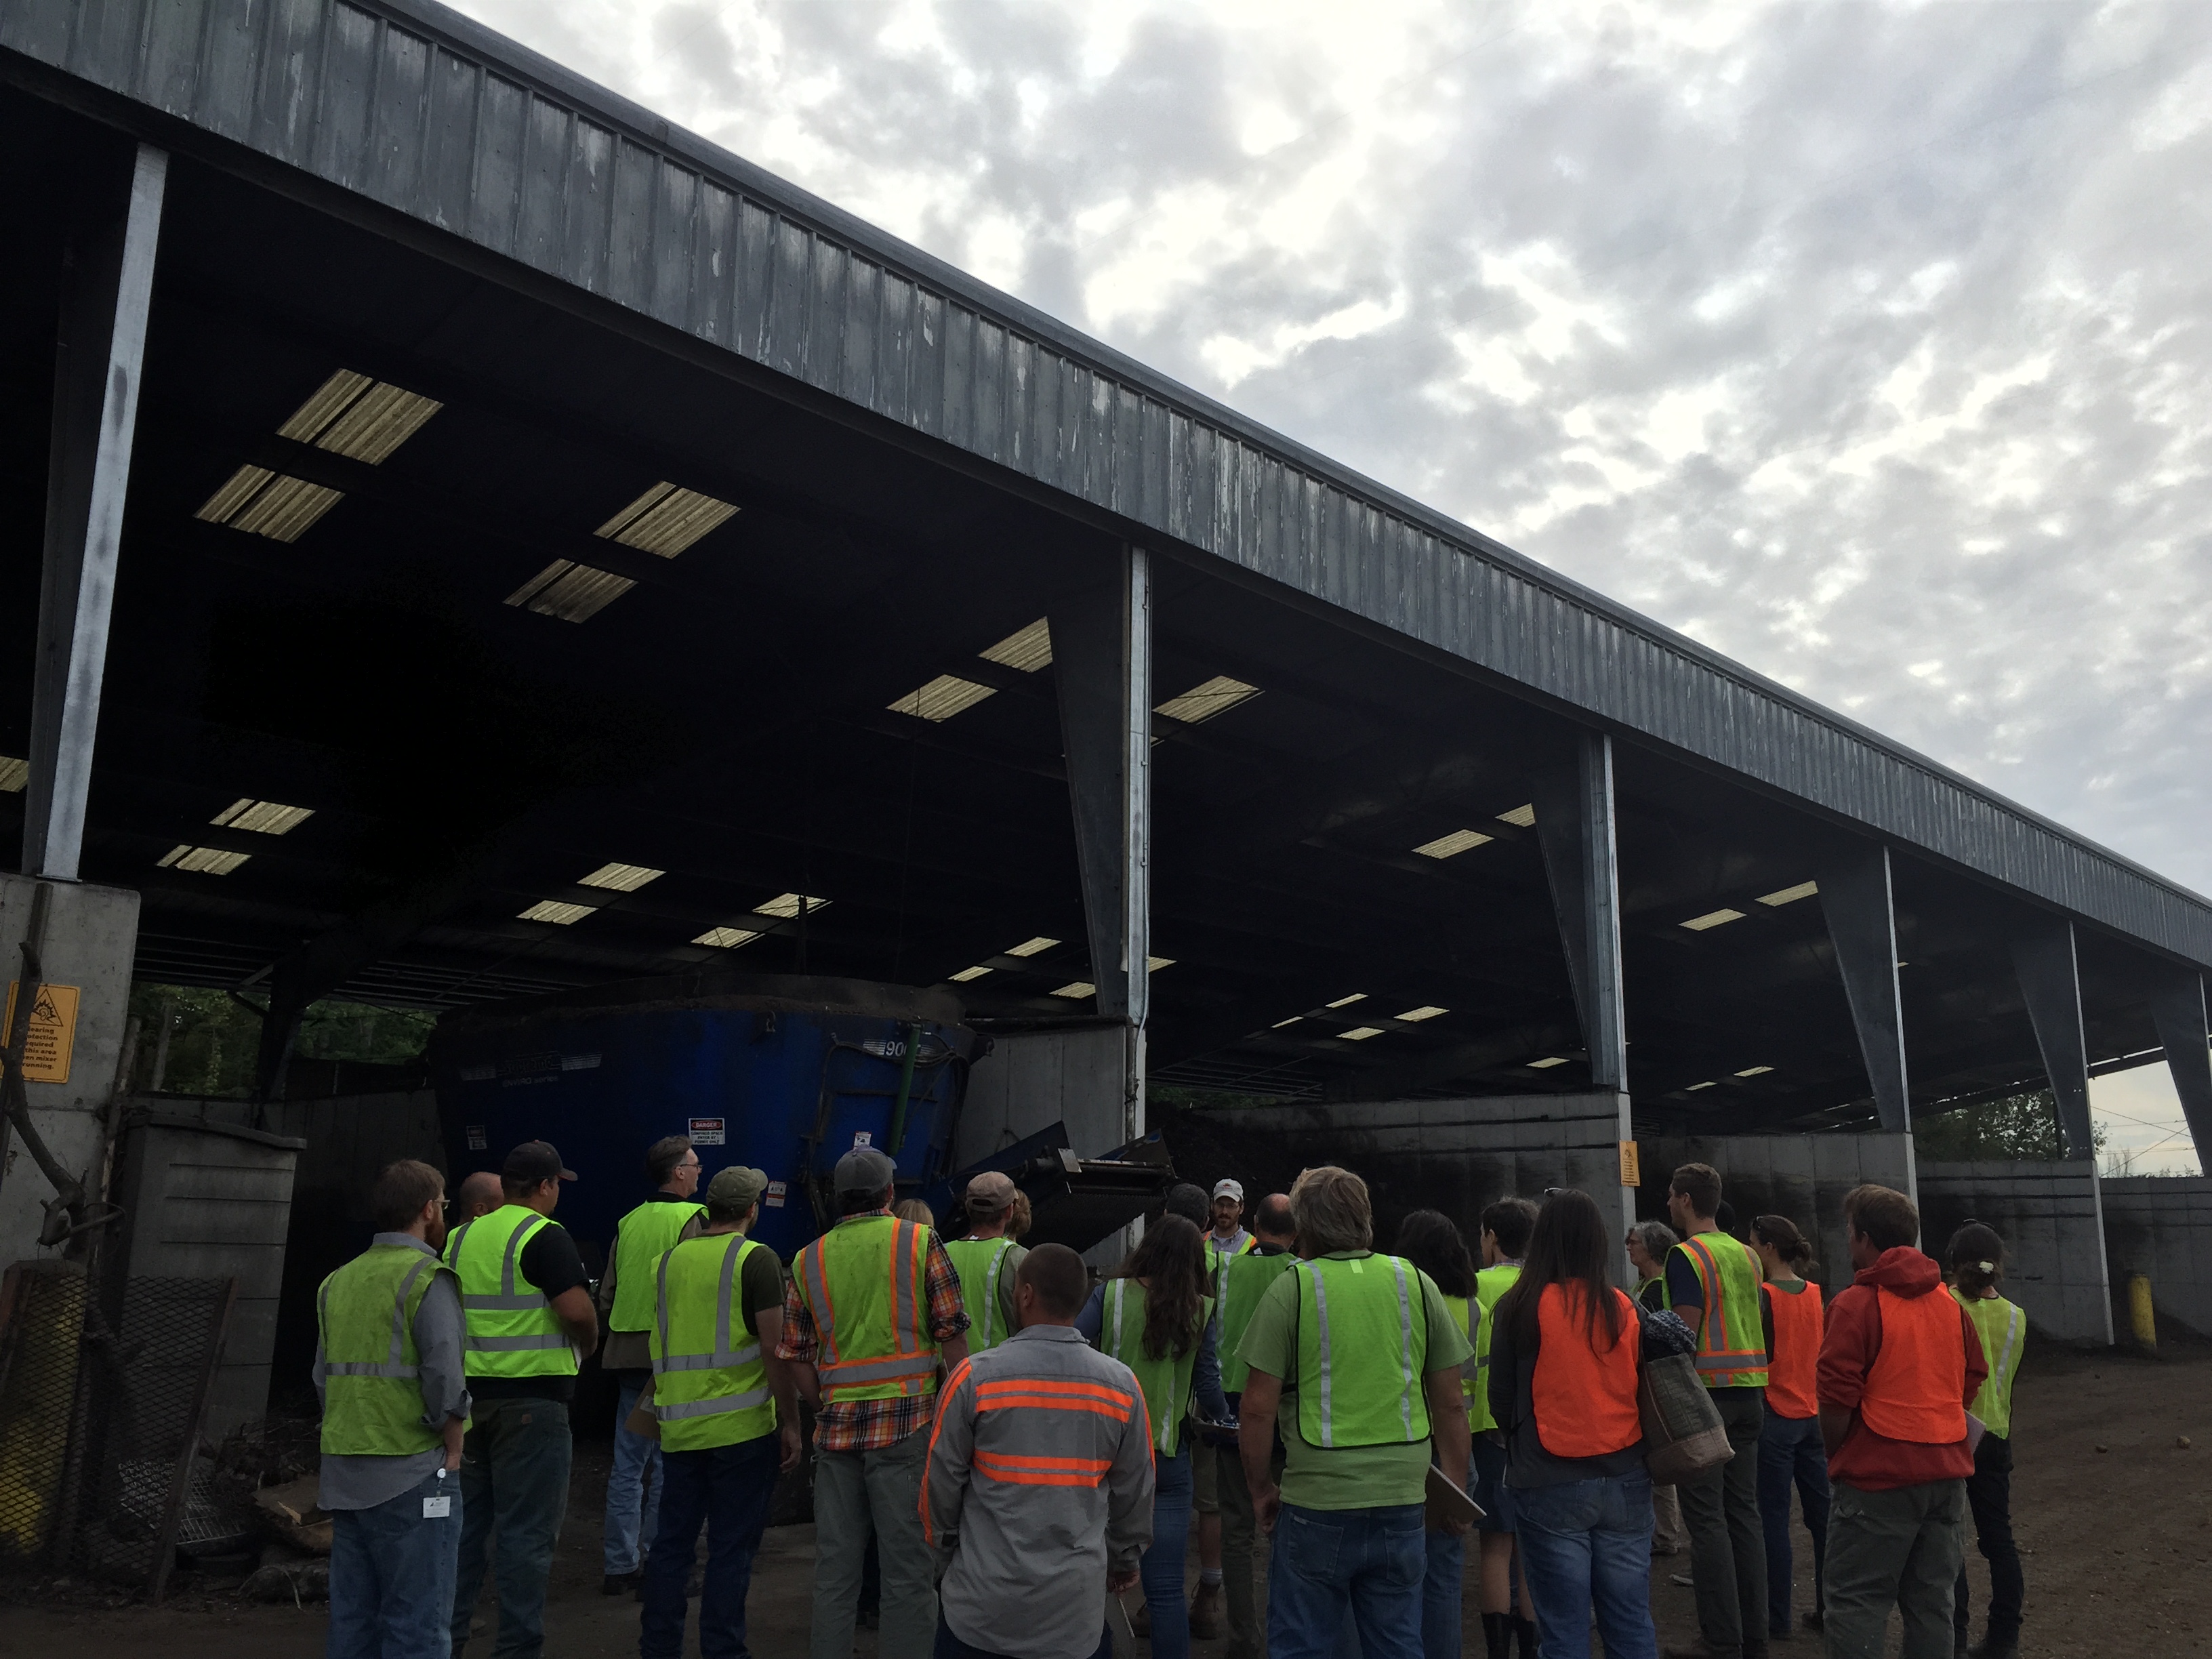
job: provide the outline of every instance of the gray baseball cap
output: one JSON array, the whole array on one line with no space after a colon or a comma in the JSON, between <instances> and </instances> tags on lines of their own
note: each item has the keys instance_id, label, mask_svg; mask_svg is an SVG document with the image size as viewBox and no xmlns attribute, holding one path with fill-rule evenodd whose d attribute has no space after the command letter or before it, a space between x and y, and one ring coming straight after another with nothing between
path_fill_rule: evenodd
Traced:
<instances>
[{"instance_id":1,"label":"gray baseball cap","mask_svg":"<svg viewBox=\"0 0 2212 1659\"><path fill-rule=\"evenodd\" d=\"M748 1207L758 1200L768 1188L769 1179L762 1170L743 1166L731 1166L718 1171L709 1182L704 1196L707 1202L717 1206L732 1210Z\"/></svg>"},{"instance_id":2,"label":"gray baseball cap","mask_svg":"<svg viewBox=\"0 0 2212 1659\"><path fill-rule=\"evenodd\" d=\"M836 1193L878 1192L894 1184L896 1168L890 1157L872 1146L855 1146L839 1159L835 1170L833 1186Z\"/></svg>"}]
</instances>

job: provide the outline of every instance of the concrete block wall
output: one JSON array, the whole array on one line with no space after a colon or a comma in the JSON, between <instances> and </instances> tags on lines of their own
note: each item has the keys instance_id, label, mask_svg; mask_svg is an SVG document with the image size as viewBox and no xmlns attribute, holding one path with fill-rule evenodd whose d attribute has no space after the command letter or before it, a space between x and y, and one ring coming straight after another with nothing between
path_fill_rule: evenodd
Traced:
<instances>
[{"instance_id":1,"label":"concrete block wall","mask_svg":"<svg viewBox=\"0 0 2212 1659\"><path fill-rule=\"evenodd\" d=\"M1994 1227L2008 1248L2004 1291L2021 1306L2033 1326L2065 1341L2109 1345L2113 1338L2112 1306L2099 1181L2093 1161L2077 1160L2056 1163L1924 1163L1918 1167L1923 1249L1939 1255L1957 1228L1971 1218Z\"/></svg>"},{"instance_id":2,"label":"concrete block wall","mask_svg":"<svg viewBox=\"0 0 2212 1659\"><path fill-rule=\"evenodd\" d=\"M2198 1334L2212 1335L2212 1178L2197 1177L2129 1177L2101 1181L2100 1188L2108 1267L2115 1291L2123 1292L2128 1279L2136 1273L2148 1275L2158 1313Z\"/></svg>"}]
</instances>

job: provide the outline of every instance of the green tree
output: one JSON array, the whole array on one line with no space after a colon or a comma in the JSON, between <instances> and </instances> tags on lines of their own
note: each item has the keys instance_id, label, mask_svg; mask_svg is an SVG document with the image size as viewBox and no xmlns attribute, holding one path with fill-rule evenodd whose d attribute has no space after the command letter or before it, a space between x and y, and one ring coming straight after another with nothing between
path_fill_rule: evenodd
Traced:
<instances>
[{"instance_id":1,"label":"green tree","mask_svg":"<svg viewBox=\"0 0 2212 1659\"><path fill-rule=\"evenodd\" d=\"M141 981L133 987L131 1010L140 1020L139 1048L132 1069L132 1087L149 1091L158 1086L163 1093L250 1098L257 1080L261 1015L252 999L218 989ZM303 1016L294 1054L307 1059L400 1064L420 1056L436 1021L434 1012L329 1000L312 1004ZM163 1027L168 1031L166 1056L161 1053Z\"/></svg>"},{"instance_id":2,"label":"green tree","mask_svg":"<svg viewBox=\"0 0 2212 1659\"><path fill-rule=\"evenodd\" d=\"M1929 1162L2008 1161L2051 1162L2065 1156L2054 1095L2048 1088L2003 1097L1952 1109L1915 1123L1913 1132L1917 1158ZM2094 1146L2101 1151L2106 1137L2102 1126L2094 1128Z\"/></svg>"}]
</instances>

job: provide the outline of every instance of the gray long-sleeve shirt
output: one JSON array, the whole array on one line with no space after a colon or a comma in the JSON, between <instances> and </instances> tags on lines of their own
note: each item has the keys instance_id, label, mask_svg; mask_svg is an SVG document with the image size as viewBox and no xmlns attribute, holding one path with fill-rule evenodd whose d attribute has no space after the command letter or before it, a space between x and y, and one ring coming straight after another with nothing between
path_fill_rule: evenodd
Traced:
<instances>
[{"instance_id":1,"label":"gray long-sleeve shirt","mask_svg":"<svg viewBox=\"0 0 2212 1659\"><path fill-rule=\"evenodd\" d=\"M449 1273L437 1273L418 1306L412 1325L425 1426L441 1432L449 1417L467 1418L472 1407L464 1370L464 1319L457 1285ZM445 1449L441 1445L411 1455L325 1455L319 1467L319 1503L325 1510L369 1509L386 1503L418 1484L445 1462ZM428 1244L405 1233L380 1231L372 1240L372 1248L409 1248L435 1257ZM325 1392L327 1363L319 1337L312 1376L319 1400Z\"/></svg>"},{"instance_id":2,"label":"gray long-sleeve shirt","mask_svg":"<svg viewBox=\"0 0 2212 1659\"><path fill-rule=\"evenodd\" d=\"M971 1646L1014 1659L1055 1659L1094 1650L1104 1628L1107 1572L1132 1570L1152 1540L1155 1477L1147 1416L1139 1388L1127 1366L1098 1353L1071 1327L1030 1326L956 1369L945 1389L928 1455L921 1507L926 1534L945 1572L939 1589L944 1619L954 1635Z\"/></svg>"}]
</instances>

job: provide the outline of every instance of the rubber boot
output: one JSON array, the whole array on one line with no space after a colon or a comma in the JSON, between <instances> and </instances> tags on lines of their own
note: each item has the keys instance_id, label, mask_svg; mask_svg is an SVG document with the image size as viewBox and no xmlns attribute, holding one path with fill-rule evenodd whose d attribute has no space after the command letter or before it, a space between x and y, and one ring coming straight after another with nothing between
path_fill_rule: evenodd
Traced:
<instances>
[{"instance_id":1,"label":"rubber boot","mask_svg":"<svg viewBox=\"0 0 2212 1659\"><path fill-rule=\"evenodd\" d=\"M1485 1612L1481 1616L1486 1644L1486 1659L1512 1659L1511 1651L1510 1627L1506 1615Z\"/></svg>"},{"instance_id":2,"label":"rubber boot","mask_svg":"<svg viewBox=\"0 0 2212 1659\"><path fill-rule=\"evenodd\" d=\"M1516 1617L1512 1620L1512 1627L1517 1645L1519 1659L1539 1659L1540 1651L1537 1626L1533 1620L1526 1618Z\"/></svg>"},{"instance_id":3,"label":"rubber boot","mask_svg":"<svg viewBox=\"0 0 2212 1659\"><path fill-rule=\"evenodd\" d=\"M1195 1590L1189 1609L1189 1633L1194 1639L1212 1640L1222 1634L1225 1589L1222 1584L1200 1584Z\"/></svg>"}]
</instances>

